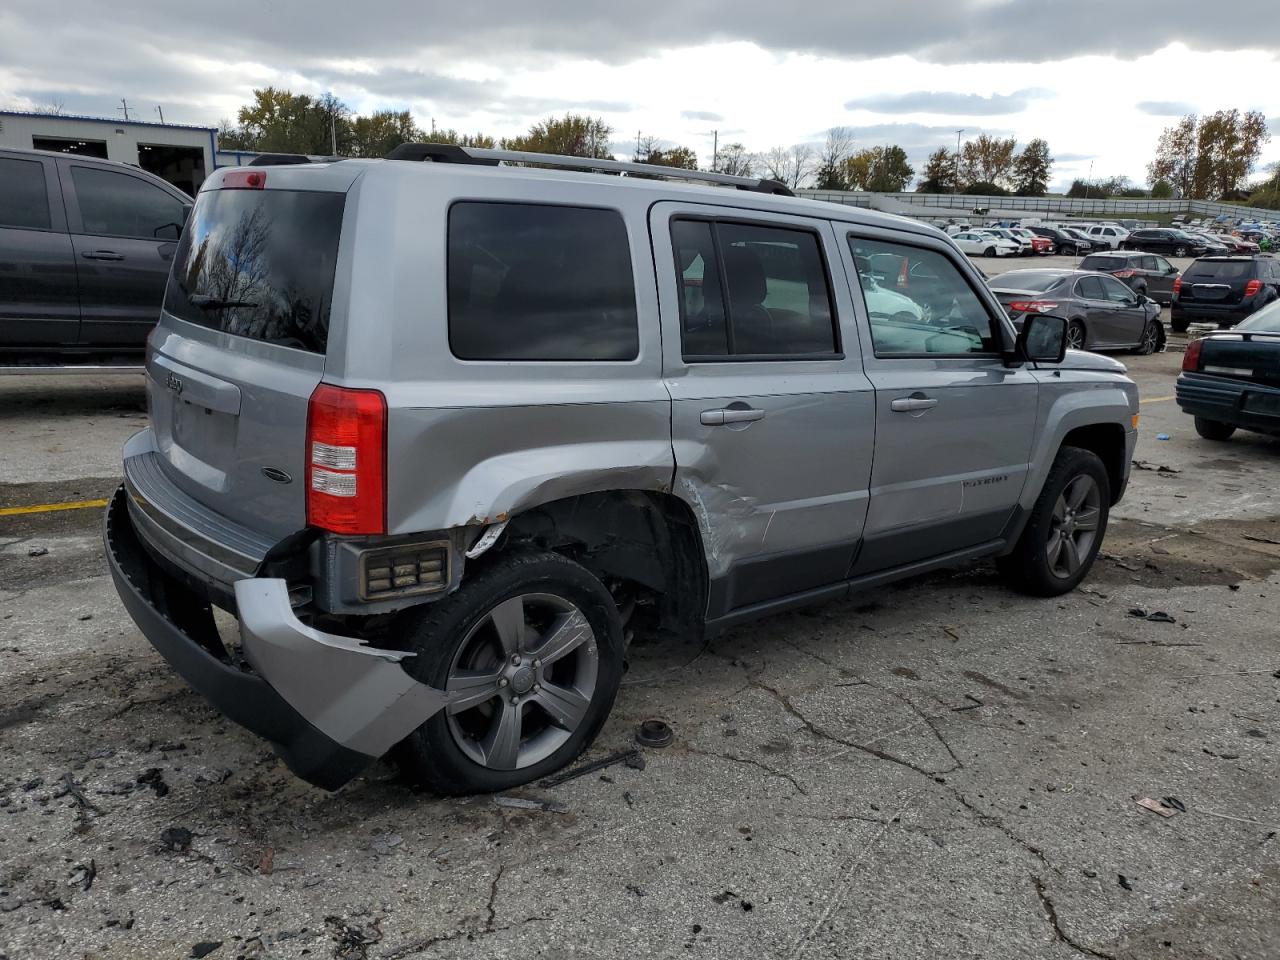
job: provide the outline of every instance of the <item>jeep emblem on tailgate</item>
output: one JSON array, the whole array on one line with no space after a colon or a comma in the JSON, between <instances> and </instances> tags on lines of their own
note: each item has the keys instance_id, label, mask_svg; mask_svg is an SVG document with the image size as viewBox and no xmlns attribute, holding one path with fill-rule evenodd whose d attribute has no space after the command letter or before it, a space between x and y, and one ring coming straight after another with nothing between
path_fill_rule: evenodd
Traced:
<instances>
[{"instance_id":1,"label":"jeep emblem on tailgate","mask_svg":"<svg viewBox=\"0 0 1280 960\"><path fill-rule=\"evenodd\" d=\"M169 373L166 380L166 386L176 394L181 394L183 390L184 386L182 379L173 373Z\"/></svg>"}]
</instances>

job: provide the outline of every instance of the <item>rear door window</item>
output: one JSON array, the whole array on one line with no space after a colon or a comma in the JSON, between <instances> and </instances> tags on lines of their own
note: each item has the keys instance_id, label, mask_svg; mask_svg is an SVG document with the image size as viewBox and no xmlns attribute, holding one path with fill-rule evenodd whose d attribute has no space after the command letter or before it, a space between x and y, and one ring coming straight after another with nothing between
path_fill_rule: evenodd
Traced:
<instances>
[{"instance_id":1,"label":"rear door window","mask_svg":"<svg viewBox=\"0 0 1280 960\"><path fill-rule=\"evenodd\" d=\"M1105 276L1098 278L1101 282L1106 299L1115 303L1131 303L1135 296L1129 287L1113 277Z\"/></svg>"},{"instance_id":2,"label":"rear door window","mask_svg":"<svg viewBox=\"0 0 1280 960\"><path fill-rule=\"evenodd\" d=\"M616 210L541 204L490 202L457 202L450 208L448 230L448 322L452 354L463 360L562 361L625 361L637 358L639 350L638 319L629 243L623 217Z\"/></svg>"},{"instance_id":3,"label":"rear door window","mask_svg":"<svg viewBox=\"0 0 1280 960\"><path fill-rule=\"evenodd\" d=\"M40 161L8 158L0 158L0 227L46 230L52 228L44 166Z\"/></svg>"},{"instance_id":4,"label":"rear door window","mask_svg":"<svg viewBox=\"0 0 1280 960\"><path fill-rule=\"evenodd\" d=\"M84 234L177 241L183 224L183 202L160 188L137 177L108 170L72 164L71 171Z\"/></svg>"},{"instance_id":5,"label":"rear door window","mask_svg":"<svg viewBox=\"0 0 1280 960\"><path fill-rule=\"evenodd\" d=\"M735 357L830 357L838 352L829 282L819 237L809 230L753 223L707 220L675 219L670 230L681 284L682 354L689 360Z\"/></svg>"},{"instance_id":6,"label":"rear door window","mask_svg":"<svg viewBox=\"0 0 1280 960\"><path fill-rule=\"evenodd\" d=\"M1079 280L1076 286L1076 295L1080 298L1099 301L1106 300L1107 296L1100 277L1086 277Z\"/></svg>"},{"instance_id":7,"label":"rear door window","mask_svg":"<svg viewBox=\"0 0 1280 960\"><path fill-rule=\"evenodd\" d=\"M165 310L183 320L233 335L322 354L326 349L339 237L346 194L330 192L228 189L202 192L196 202L188 229L182 234L165 296Z\"/></svg>"}]
</instances>

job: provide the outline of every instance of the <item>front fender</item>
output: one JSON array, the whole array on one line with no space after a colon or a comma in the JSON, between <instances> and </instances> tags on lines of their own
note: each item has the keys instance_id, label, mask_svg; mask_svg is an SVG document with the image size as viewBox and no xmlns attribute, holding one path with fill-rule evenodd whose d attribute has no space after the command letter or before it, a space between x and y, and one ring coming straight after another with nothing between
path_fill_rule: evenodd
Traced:
<instances>
[{"instance_id":1,"label":"front fender","mask_svg":"<svg viewBox=\"0 0 1280 960\"><path fill-rule=\"evenodd\" d=\"M1037 429L1028 478L1020 499L1020 506L1029 511L1039 495L1059 449L1070 432L1081 427L1111 424L1122 428L1125 435L1125 456L1123 474L1126 478L1136 438L1133 418L1138 412L1138 390L1136 384L1126 376L1099 375L1095 373L1065 369L1036 372L1040 394Z\"/></svg>"}]
</instances>

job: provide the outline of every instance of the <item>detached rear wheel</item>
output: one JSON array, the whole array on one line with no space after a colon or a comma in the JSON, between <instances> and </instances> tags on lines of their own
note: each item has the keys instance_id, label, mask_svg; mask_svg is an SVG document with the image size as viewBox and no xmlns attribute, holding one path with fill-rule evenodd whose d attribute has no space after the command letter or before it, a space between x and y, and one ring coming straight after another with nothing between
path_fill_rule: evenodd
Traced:
<instances>
[{"instance_id":1,"label":"detached rear wheel","mask_svg":"<svg viewBox=\"0 0 1280 960\"><path fill-rule=\"evenodd\" d=\"M1110 485L1104 464L1094 452L1074 447L1063 447L1058 454L1021 536L1012 553L997 560L998 569L1009 584L1020 591L1040 596L1056 596L1073 590L1088 574L1103 540L1109 516Z\"/></svg>"},{"instance_id":2,"label":"detached rear wheel","mask_svg":"<svg viewBox=\"0 0 1280 960\"><path fill-rule=\"evenodd\" d=\"M495 792L539 779L571 762L594 738L607 717L617 693L623 669L623 630L616 604L605 586L583 567L557 554L543 553L505 557L468 581L453 595L417 611L407 619L407 648L418 655L405 662L412 676L450 695L449 705L418 728L397 748L399 762L411 779L441 794Z\"/></svg>"}]
</instances>

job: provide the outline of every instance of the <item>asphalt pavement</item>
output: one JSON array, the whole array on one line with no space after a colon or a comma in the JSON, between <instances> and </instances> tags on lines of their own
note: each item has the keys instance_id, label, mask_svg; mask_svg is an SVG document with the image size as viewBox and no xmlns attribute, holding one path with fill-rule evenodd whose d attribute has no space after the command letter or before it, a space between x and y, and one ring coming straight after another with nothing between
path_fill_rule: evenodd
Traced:
<instances>
[{"instance_id":1,"label":"asphalt pavement","mask_svg":"<svg viewBox=\"0 0 1280 960\"><path fill-rule=\"evenodd\" d=\"M1241 433L1225 444L1200 440L1171 398L1180 357L1176 341L1167 354L1124 358L1143 393L1138 463L1092 576L1070 596L1040 601L1006 591L988 564L937 574L741 628L707 645L636 646L614 715L585 759L599 760L631 747L638 722L660 716L675 728L674 745L645 751L643 769L618 763L550 788L528 787L501 798L441 799L413 792L381 765L334 796L299 783L258 739L227 722L181 682L131 625L104 571L97 508L24 512L45 503L96 503L117 484L120 442L145 421L140 380L0 379L0 751L0 958L121 958L698 957L715 958L1274 958L1280 955L1280 642L1280 494L1275 483L1280 442Z\"/></svg>"}]
</instances>

